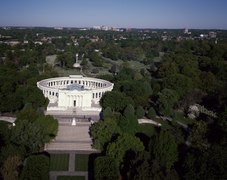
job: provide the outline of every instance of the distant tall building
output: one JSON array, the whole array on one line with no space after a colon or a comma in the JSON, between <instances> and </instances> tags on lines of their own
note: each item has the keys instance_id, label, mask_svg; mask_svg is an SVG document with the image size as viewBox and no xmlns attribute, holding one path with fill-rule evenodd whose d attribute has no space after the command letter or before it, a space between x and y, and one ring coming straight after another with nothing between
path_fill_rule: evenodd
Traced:
<instances>
[{"instance_id":1,"label":"distant tall building","mask_svg":"<svg viewBox=\"0 0 227 180\"><path fill-rule=\"evenodd\" d=\"M188 28L185 28L184 30L184 34L186 34L190 35L192 33L190 32L189 32Z\"/></svg>"},{"instance_id":2,"label":"distant tall building","mask_svg":"<svg viewBox=\"0 0 227 180\"><path fill-rule=\"evenodd\" d=\"M187 28L184 29L184 34L188 34L188 32L189 32Z\"/></svg>"},{"instance_id":3,"label":"distant tall building","mask_svg":"<svg viewBox=\"0 0 227 180\"><path fill-rule=\"evenodd\" d=\"M209 37L212 38L216 38L217 34L216 32L210 31L209 33Z\"/></svg>"}]
</instances>

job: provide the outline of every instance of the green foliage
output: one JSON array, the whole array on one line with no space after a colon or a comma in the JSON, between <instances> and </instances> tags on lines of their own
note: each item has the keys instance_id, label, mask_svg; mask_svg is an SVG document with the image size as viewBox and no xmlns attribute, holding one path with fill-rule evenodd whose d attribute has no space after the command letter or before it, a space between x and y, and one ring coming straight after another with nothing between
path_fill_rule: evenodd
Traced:
<instances>
[{"instance_id":1,"label":"green foliage","mask_svg":"<svg viewBox=\"0 0 227 180\"><path fill-rule=\"evenodd\" d=\"M16 124L17 125L12 128L12 131L11 142L17 145L21 145L25 147L27 152L30 153L38 152L45 142L48 142L57 135L58 127L58 121L53 118L53 117L49 116L45 116L30 108L26 108L17 114Z\"/></svg>"},{"instance_id":2,"label":"green foliage","mask_svg":"<svg viewBox=\"0 0 227 180\"><path fill-rule=\"evenodd\" d=\"M0 121L0 147L2 147L4 145L8 144L10 140L11 130L9 126L12 124L4 121Z\"/></svg>"},{"instance_id":3,"label":"green foliage","mask_svg":"<svg viewBox=\"0 0 227 180\"><path fill-rule=\"evenodd\" d=\"M29 156L25 161L25 165L22 172L20 179L26 180L29 179L37 179L48 180L49 178L49 168L50 162L49 157L48 157L44 155L31 155L33 156Z\"/></svg>"},{"instance_id":4,"label":"green foliage","mask_svg":"<svg viewBox=\"0 0 227 180\"><path fill-rule=\"evenodd\" d=\"M195 122L193 127L189 135L188 140L191 142L192 146L192 147L197 148L202 151L206 150L208 147L208 143L206 137L207 130L207 126L205 122L201 121L196 121L198 122Z\"/></svg>"},{"instance_id":5,"label":"green foliage","mask_svg":"<svg viewBox=\"0 0 227 180\"><path fill-rule=\"evenodd\" d=\"M137 138L136 137L129 134L123 133L125 134L122 134L112 143L108 145L106 154L116 160L118 167L123 161L124 156L126 155L128 151L131 151L135 153L143 151L144 149L143 143Z\"/></svg>"},{"instance_id":6,"label":"green foliage","mask_svg":"<svg viewBox=\"0 0 227 180\"><path fill-rule=\"evenodd\" d=\"M154 142L152 145L152 151L156 160L160 163L162 167L165 167L168 172L174 164L178 159L178 147L174 137L173 136L170 132L162 130L159 135L160 136L156 137Z\"/></svg>"},{"instance_id":7,"label":"green foliage","mask_svg":"<svg viewBox=\"0 0 227 180\"><path fill-rule=\"evenodd\" d=\"M24 104L28 103L32 103L33 108L37 108L43 106L45 106L45 103L46 105L48 100L43 96L43 95L41 90L34 86L28 86L22 90L23 102Z\"/></svg>"},{"instance_id":8,"label":"green foliage","mask_svg":"<svg viewBox=\"0 0 227 180\"><path fill-rule=\"evenodd\" d=\"M43 145L44 143L44 137L43 130L38 124L34 122L30 122L26 120L25 121L21 121L15 124L17 125L13 127L12 131L11 142L17 145L24 146L29 154L32 153L38 152Z\"/></svg>"},{"instance_id":9,"label":"green foliage","mask_svg":"<svg viewBox=\"0 0 227 180\"><path fill-rule=\"evenodd\" d=\"M123 116L120 116L118 123L119 127L121 128L122 132L126 132L133 135L137 132L138 128L138 121L136 116L135 113L134 107L130 104L128 105L127 105L123 113Z\"/></svg>"},{"instance_id":10,"label":"green foliage","mask_svg":"<svg viewBox=\"0 0 227 180\"><path fill-rule=\"evenodd\" d=\"M19 156L15 155L11 156L10 156L5 160L3 165L1 169L0 169L2 176L4 180L18 180L19 175L18 168L21 162L21 158Z\"/></svg>"},{"instance_id":11,"label":"green foliage","mask_svg":"<svg viewBox=\"0 0 227 180\"><path fill-rule=\"evenodd\" d=\"M14 123L17 123L21 121L26 120L31 122L35 122L35 121L40 115L39 113L32 108L30 107L26 107L28 108L25 108L19 112L17 114L16 122Z\"/></svg>"},{"instance_id":12,"label":"green foliage","mask_svg":"<svg viewBox=\"0 0 227 180\"><path fill-rule=\"evenodd\" d=\"M92 137L93 141L93 147L97 149L104 150L106 146L110 141L111 143L111 139L119 133L120 133L120 131L119 127L118 127L115 119L106 118L108 119L100 120L99 122L92 124L91 128L90 129L90 133Z\"/></svg>"},{"instance_id":13,"label":"green foliage","mask_svg":"<svg viewBox=\"0 0 227 180\"><path fill-rule=\"evenodd\" d=\"M147 160L143 161L141 164L137 165L136 170L137 171L133 172L134 174L134 176L130 175L133 176L129 178L131 179L134 180L139 180L152 179L152 176L151 171L152 173L152 168L151 166Z\"/></svg>"},{"instance_id":14,"label":"green foliage","mask_svg":"<svg viewBox=\"0 0 227 180\"><path fill-rule=\"evenodd\" d=\"M107 156L102 156L97 158L96 157L94 164L94 179L97 180L107 180L120 179L120 176L119 169L115 160L115 159L112 158Z\"/></svg>"},{"instance_id":15,"label":"green foliage","mask_svg":"<svg viewBox=\"0 0 227 180\"><path fill-rule=\"evenodd\" d=\"M206 151L202 152L189 152L186 157L184 161L183 165L185 172L184 179L188 180L191 179L199 180L202 179L225 179L227 178L226 169L227 149L226 145L222 146L215 144Z\"/></svg>"},{"instance_id":16,"label":"green foliage","mask_svg":"<svg viewBox=\"0 0 227 180\"><path fill-rule=\"evenodd\" d=\"M153 107L150 107L148 111L147 116L148 118L153 119L156 117L156 112Z\"/></svg>"},{"instance_id":17,"label":"green foliage","mask_svg":"<svg viewBox=\"0 0 227 180\"><path fill-rule=\"evenodd\" d=\"M200 87L203 91L211 93L215 91L218 85L217 79L216 79L215 75L211 72L202 72L200 75L201 82Z\"/></svg>"},{"instance_id":18,"label":"green foliage","mask_svg":"<svg viewBox=\"0 0 227 180\"><path fill-rule=\"evenodd\" d=\"M58 130L58 121L51 116L49 115L47 116L42 116L37 119L36 122L43 130L44 136L44 142L47 143L51 141L54 137L56 137Z\"/></svg>"},{"instance_id":19,"label":"green foliage","mask_svg":"<svg viewBox=\"0 0 227 180\"><path fill-rule=\"evenodd\" d=\"M2 83L0 85L0 98L5 100L4 101L0 101L0 112L14 112L18 110L21 110L26 103L32 103L33 107L36 108L41 107L45 107L47 101L44 97L42 93L36 86L36 82L38 81L39 71L37 65L30 65L27 67L23 69L22 68L18 70L18 69L14 67L10 67L6 65L1 65L0 68L0 79ZM52 71L48 71L49 74Z\"/></svg>"},{"instance_id":20,"label":"green foliage","mask_svg":"<svg viewBox=\"0 0 227 180\"><path fill-rule=\"evenodd\" d=\"M134 104L141 105L141 106L146 105L147 102L149 97L152 95L152 90L150 84L146 81L123 81L116 85L116 89L118 87L120 91L124 93L128 96L132 98L134 102Z\"/></svg>"},{"instance_id":21,"label":"green foliage","mask_svg":"<svg viewBox=\"0 0 227 180\"><path fill-rule=\"evenodd\" d=\"M168 89L164 89L158 94L158 98L156 104L157 102L159 112L160 114L168 116L173 114L173 107L178 100L179 99L178 95L174 90Z\"/></svg>"},{"instance_id":22,"label":"green foliage","mask_svg":"<svg viewBox=\"0 0 227 180\"><path fill-rule=\"evenodd\" d=\"M2 147L1 148L0 160L0 164L3 164L4 160L5 162L7 158L10 157L17 156L21 158L22 160L25 156L25 152L26 154L24 147L22 146L17 146L13 144L7 144L6 146Z\"/></svg>"},{"instance_id":23,"label":"green foliage","mask_svg":"<svg viewBox=\"0 0 227 180\"><path fill-rule=\"evenodd\" d=\"M136 115L138 119L144 117L145 113L145 112L142 106L138 106L136 109Z\"/></svg>"},{"instance_id":24,"label":"green foliage","mask_svg":"<svg viewBox=\"0 0 227 180\"><path fill-rule=\"evenodd\" d=\"M113 60L117 60L119 58L120 50L118 46L114 44L112 44L107 46L106 46L104 50L103 49L103 54L104 56L109 58Z\"/></svg>"},{"instance_id":25,"label":"green foliage","mask_svg":"<svg viewBox=\"0 0 227 180\"><path fill-rule=\"evenodd\" d=\"M92 61L94 66L98 67L102 67L104 62L103 61L103 60L99 54L100 53L94 52L90 55L90 60Z\"/></svg>"},{"instance_id":26,"label":"green foliage","mask_svg":"<svg viewBox=\"0 0 227 180\"><path fill-rule=\"evenodd\" d=\"M127 118L135 117L134 116L135 112L134 107L130 104L128 105L127 105L123 113L123 115Z\"/></svg>"},{"instance_id":27,"label":"green foliage","mask_svg":"<svg viewBox=\"0 0 227 180\"><path fill-rule=\"evenodd\" d=\"M110 107L106 107L103 111L103 117L104 119L110 117L108 118L112 117L113 114L111 108Z\"/></svg>"},{"instance_id":28,"label":"green foliage","mask_svg":"<svg viewBox=\"0 0 227 180\"><path fill-rule=\"evenodd\" d=\"M128 81L133 80L133 79L135 72L134 70L128 67L123 67L119 72L116 77L115 77L117 81Z\"/></svg>"},{"instance_id":29,"label":"green foliage","mask_svg":"<svg viewBox=\"0 0 227 180\"><path fill-rule=\"evenodd\" d=\"M129 104L133 104L133 100L129 97L128 97L121 93L116 91L112 91L110 92L106 92L100 101L101 106L105 109L105 108L109 107L114 111L121 111Z\"/></svg>"},{"instance_id":30,"label":"green foliage","mask_svg":"<svg viewBox=\"0 0 227 180\"><path fill-rule=\"evenodd\" d=\"M72 68L74 61L74 57L72 53L73 52L64 52L64 53L57 56L57 61L59 62L60 66L64 68L66 67L68 68Z\"/></svg>"},{"instance_id":31,"label":"green foliage","mask_svg":"<svg viewBox=\"0 0 227 180\"><path fill-rule=\"evenodd\" d=\"M168 76L163 79L163 87L166 88L170 89L175 90L180 97L182 97L187 93L191 91L194 87L192 79L191 79L188 77L184 75L180 74L173 74L169 76Z\"/></svg>"}]
</instances>

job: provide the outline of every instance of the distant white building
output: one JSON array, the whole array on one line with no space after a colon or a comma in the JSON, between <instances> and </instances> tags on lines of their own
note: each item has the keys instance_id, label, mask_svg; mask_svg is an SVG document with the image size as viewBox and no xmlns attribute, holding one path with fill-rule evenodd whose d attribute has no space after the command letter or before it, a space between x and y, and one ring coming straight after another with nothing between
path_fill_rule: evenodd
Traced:
<instances>
[{"instance_id":1,"label":"distant white building","mask_svg":"<svg viewBox=\"0 0 227 180\"><path fill-rule=\"evenodd\" d=\"M101 107L99 106L99 102L104 93L108 91L112 91L114 84L108 81L101 79L86 77L79 75L71 75L68 77L60 77L47 79L37 82L37 87L42 90L44 96L49 99L49 103L47 109L47 114L65 114L86 115L97 115L101 112Z\"/></svg>"}]
</instances>

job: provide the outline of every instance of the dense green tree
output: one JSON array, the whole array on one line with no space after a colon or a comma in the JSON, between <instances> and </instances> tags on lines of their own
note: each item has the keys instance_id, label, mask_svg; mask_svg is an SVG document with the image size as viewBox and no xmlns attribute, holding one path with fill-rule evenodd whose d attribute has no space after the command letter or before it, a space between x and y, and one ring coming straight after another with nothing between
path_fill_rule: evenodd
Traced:
<instances>
[{"instance_id":1,"label":"dense green tree","mask_svg":"<svg viewBox=\"0 0 227 180\"><path fill-rule=\"evenodd\" d=\"M152 178L152 174L151 173L152 169L150 161L150 156L148 152L147 151L143 151L143 152L137 154L135 158L136 159L131 160L129 164L129 168L127 173L128 177L128 179L150 179Z\"/></svg>"},{"instance_id":2,"label":"dense green tree","mask_svg":"<svg viewBox=\"0 0 227 180\"><path fill-rule=\"evenodd\" d=\"M1 147L9 143L11 134L11 130L9 126L9 123L7 122L2 121L1 123L0 121L0 147Z\"/></svg>"},{"instance_id":3,"label":"dense green tree","mask_svg":"<svg viewBox=\"0 0 227 180\"><path fill-rule=\"evenodd\" d=\"M39 151L40 149L44 144L44 135L43 130L38 124L34 122L30 122L26 120L15 123L17 125L13 127L12 131L11 142L17 145L24 146L26 149L27 153L34 153Z\"/></svg>"},{"instance_id":4,"label":"dense green tree","mask_svg":"<svg viewBox=\"0 0 227 180\"><path fill-rule=\"evenodd\" d=\"M218 84L217 80L215 76L212 72L202 72L200 76L201 81L200 88L205 92L210 92L210 93L214 92L217 88Z\"/></svg>"},{"instance_id":5,"label":"dense green tree","mask_svg":"<svg viewBox=\"0 0 227 180\"><path fill-rule=\"evenodd\" d=\"M28 86L26 87L25 87L22 93L23 99L24 104L29 103L31 103L34 108L42 107L46 107L47 103L48 103L48 99L46 99L43 95L41 90L34 86Z\"/></svg>"},{"instance_id":6,"label":"dense green tree","mask_svg":"<svg viewBox=\"0 0 227 180\"><path fill-rule=\"evenodd\" d=\"M94 52L90 55L90 60L91 60L94 66L98 67L102 67L104 62L103 61L102 57L98 54L100 53Z\"/></svg>"},{"instance_id":7,"label":"dense green tree","mask_svg":"<svg viewBox=\"0 0 227 180\"><path fill-rule=\"evenodd\" d=\"M126 132L133 135L137 132L138 126L138 121L136 116L135 113L134 107L130 104L128 105L127 105L123 113L123 116L121 116L118 123L120 128L121 128L123 132Z\"/></svg>"},{"instance_id":8,"label":"dense green tree","mask_svg":"<svg viewBox=\"0 0 227 180\"><path fill-rule=\"evenodd\" d=\"M22 160L25 156L26 152L25 153L25 148L22 146L18 146L11 143L8 143L7 145L1 148L0 160L0 164L3 164L5 160L9 157L17 156L21 158Z\"/></svg>"},{"instance_id":9,"label":"dense green tree","mask_svg":"<svg viewBox=\"0 0 227 180\"><path fill-rule=\"evenodd\" d=\"M180 96L181 97L185 96L184 95L192 90L194 86L191 78L188 77L184 75L180 74L173 74L169 76L168 76L163 79L163 87L166 88L175 90Z\"/></svg>"},{"instance_id":10,"label":"dense green tree","mask_svg":"<svg viewBox=\"0 0 227 180\"><path fill-rule=\"evenodd\" d=\"M49 157L48 157L44 155L31 155L33 156L29 156L25 161L25 165L24 167L20 178L24 180L31 179L37 179L48 180L49 178L49 164L50 162Z\"/></svg>"},{"instance_id":11,"label":"dense green tree","mask_svg":"<svg viewBox=\"0 0 227 180\"><path fill-rule=\"evenodd\" d=\"M156 117L156 112L153 107L150 107L148 111L147 116L148 118L153 119Z\"/></svg>"},{"instance_id":12,"label":"dense green tree","mask_svg":"<svg viewBox=\"0 0 227 180\"><path fill-rule=\"evenodd\" d=\"M176 91L169 89L164 89L159 93L158 94L158 98L156 104L157 104L159 113L163 115L169 116L173 114L173 108L174 106L177 102L179 98L177 93L176 92Z\"/></svg>"},{"instance_id":13,"label":"dense green tree","mask_svg":"<svg viewBox=\"0 0 227 180\"><path fill-rule=\"evenodd\" d=\"M103 54L104 56L109 58L113 60L118 60L120 51L120 49L117 45L113 44L106 46L104 50L103 49Z\"/></svg>"},{"instance_id":14,"label":"dense green tree","mask_svg":"<svg viewBox=\"0 0 227 180\"><path fill-rule=\"evenodd\" d=\"M136 137L129 134L123 133L125 134L121 134L115 141L108 145L107 150L107 155L115 159L118 165L119 166L123 161L123 159L130 151L134 153L140 152L144 150L144 147L142 142Z\"/></svg>"},{"instance_id":15,"label":"dense green tree","mask_svg":"<svg viewBox=\"0 0 227 180\"><path fill-rule=\"evenodd\" d=\"M47 143L51 141L51 139L52 139L57 135L58 129L58 121L51 116L49 115L45 116L40 116L35 122L41 127L44 134L44 142Z\"/></svg>"},{"instance_id":16,"label":"dense green tree","mask_svg":"<svg viewBox=\"0 0 227 180\"><path fill-rule=\"evenodd\" d=\"M153 143L151 148L154 156L156 160L160 163L161 166L166 168L167 171L169 171L174 164L178 159L178 147L174 137L170 132L162 130L158 136L159 137L156 137L154 142Z\"/></svg>"},{"instance_id":17,"label":"dense green tree","mask_svg":"<svg viewBox=\"0 0 227 180\"><path fill-rule=\"evenodd\" d=\"M185 171L184 178L188 180L191 179L199 180L200 179L225 179L227 178L226 167L227 169L226 162L227 156L226 149L226 145L222 146L215 144L206 151L202 152L194 151L189 152L186 157L183 164L184 170Z\"/></svg>"},{"instance_id":18,"label":"dense green tree","mask_svg":"<svg viewBox=\"0 0 227 180\"><path fill-rule=\"evenodd\" d=\"M171 62L167 61L167 62L162 63L160 67L159 68L157 74L158 72L158 77L163 78L167 77L174 74L177 74L179 71L177 64L175 62Z\"/></svg>"},{"instance_id":19,"label":"dense green tree","mask_svg":"<svg viewBox=\"0 0 227 180\"><path fill-rule=\"evenodd\" d=\"M104 120L105 118L109 118L113 116L113 113L110 107L106 107L103 111L103 116Z\"/></svg>"},{"instance_id":20,"label":"dense green tree","mask_svg":"<svg viewBox=\"0 0 227 180\"><path fill-rule=\"evenodd\" d=\"M145 112L142 106L138 106L136 109L136 114L137 118L141 118L144 117L145 113Z\"/></svg>"},{"instance_id":21,"label":"dense green tree","mask_svg":"<svg viewBox=\"0 0 227 180\"><path fill-rule=\"evenodd\" d=\"M208 144L206 136L207 130L207 126L205 122L201 121L196 121L198 122L195 122L193 127L189 135L188 139L189 141L192 145L192 147L197 148L202 151L206 150L208 148Z\"/></svg>"},{"instance_id":22,"label":"dense green tree","mask_svg":"<svg viewBox=\"0 0 227 180\"><path fill-rule=\"evenodd\" d=\"M128 97L121 93L116 91L112 91L110 92L106 92L100 101L101 106L105 109L106 107L110 107L113 111L122 111L127 105L128 104L133 104L133 100L129 97Z\"/></svg>"},{"instance_id":23,"label":"dense green tree","mask_svg":"<svg viewBox=\"0 0 227 180\"><path fill-rule=\"evenodd\" d=\"M152 179L152 168L150 164L147 160L146 160L141 163L142 164L137 165L136 170L137 171L133 173L135 174L129 178L131 179L136 180L138 180Z\"/></svg>"},{"instance_id":24,"label":"dense green tree","mask_svg":"<svg viewBox=\"0 0 227 180\"><path fill-rule=\"evenodd\" d=\"M102 156L97 158L96 157L94 164L94 179L97 180L107 180L120 179L120 176L119 169L115 160L115 159L112 158L107 156Z\"/></svg>"},{"instance_id":25,"label":"dense green tree","mask_svg":"<svg viewBox=\"0 0 227 180\"><path fill-rule=\"evenodd\" d=\"M153 92L150 85L147 81L124 81L116 85L116 88L119 88L121 92L125 93L128 96L132 98L135 103L135 104L145 106L149 98L152 94Z\"/></svg>"},{"instance_id":26,"label":"dense green tree","mask_svg":"<svg viewBox=\"0 0 227 180\"><path fill-rule=\"evenodd\" d=\"M115 119L105 118L107 119L101 120L98 122L93 124L90 129L90 133L92 137L93 141L93 147L97 149L104 150L106 147L108 143L110 143L113 137L117 136L118 133L120 133L120 130Z\"/></svg>"},{"instance_id":27,"label":"dense green tree","mask_svg":"<svg viewBox=\"0 0 227 180\"><path fill-rule=\"evenodd\" d=\"M118 81L124 81L124 80L126 81L133 80L133 79L135 72L134 70L128 67L128 62L126 66L124 63L121 67L122 67L119 72L116 76L115 79Z\"/></svg>"},{"instance_id":28,"label":"dense green tree","mask_svg":"<svg viewBox=\"0 0 227 180\"><path fill-rule=\"evenodd\" d=\"M67 68L65 67L69 68L72 68L74 61L74 54L73 56L72 52L64 52L64 53L57 56L57 60L62 68Z\"/></svg>"},{"instance_id":29,"label":"dense green tree","mask_svg":"<svg viewBox=\"0 0 227 180\"><path fill-rule=\"evenodd\" d=\"M135 112L134 108L130 103L129 106L128 104L124 110L123 114L126 118L130 118L135 116Z\"/></svg>"},{"instance_id":30,"label":"dense green tree","mask_svg":"<svg viewBox=\"0 0 227 180\"><path fill-rule=\"evenodd\" d=\"M14 156L10 156L5 160L2 168L1 169L1 173L4 180L18 180L19 176L19 171L18 173L19 167L19 166L21 163L21 158L19 156L15 155Z\"/></svg>"}]
</instances>

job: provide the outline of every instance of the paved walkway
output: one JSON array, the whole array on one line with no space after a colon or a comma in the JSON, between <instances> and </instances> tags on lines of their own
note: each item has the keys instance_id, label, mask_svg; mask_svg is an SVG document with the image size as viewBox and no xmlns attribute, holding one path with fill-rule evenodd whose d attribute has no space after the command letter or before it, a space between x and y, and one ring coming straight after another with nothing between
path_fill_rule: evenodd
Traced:
<instances>
[{"instance_id":1,"label":"paved walkway","mask_svg":"<svg viewBox=\"0 0 227 180\"><path fill-rule=\"evenodd\" d=\"M75 170L75 153L71 152L69 155L69 170L70 172L74 172Z\"/></svg>"},{"instance_id":2,"label":"paved walkway","mask_svg":"<svg viewBox=\"0 0 227 180\"><path fill-rule=\"evenodd\" d=\"M16 119L16 117L0 116L0 121L5 121L10 123L14 123Z\"/></svg>"},{"instance_id":3,"label":"paved walkway","mask_svg":"<svg viewBox=\"0 0 227 180\"><path fill-rule=\"evenodd\" d=\"M85 176L85 180L88 180L88 172L86 171L78 171L74 172L64 171L51 171L49 174L49 176L50 180L57 180L57 176Z\"/></svg>"},{"instance_id":4,"label":"paved walkway","mask_svg":"<svg viewBox=\"0 0 227 180\"><path fill-rule=\"evenodd\" d=\"M54 150L57 151L97 151L92 148L92 141L89 134L90 123L86 123L82 122L84 123L77 123L76 127L69 124L60 124L58 133L56 137L51 143L47 144L45 144L45 150L48 151Z\"/></svg>"}]
</instances>

